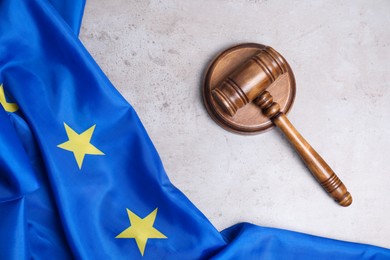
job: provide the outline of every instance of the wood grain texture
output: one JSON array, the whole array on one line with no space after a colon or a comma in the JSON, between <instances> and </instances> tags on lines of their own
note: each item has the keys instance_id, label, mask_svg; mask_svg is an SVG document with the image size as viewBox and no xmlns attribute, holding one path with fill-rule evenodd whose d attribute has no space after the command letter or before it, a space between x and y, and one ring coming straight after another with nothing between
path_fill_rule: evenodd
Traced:
<instances>
[{"instance_id":1,"label":"wood grain texture","mask_svg":"<svg viewBox=\"0 0 390 260\"><path fill-rule=\"evenodd\" d=\"M272 96L285 97L291 96L291 88L285 88L281 87L274 89L272 95L269 89L281 79L287 75L293 75L290 67L285 59L271 47L259 45L257 50L238 62L233 59L222 59L227 55L237 48L246 48L257 45L245 44L232 48L224 52L213 62L208 71L203 91L206 107L209 113L220 125L229 130L244 133L259 132L259 128L254 132L250 127L245 125L246 122L253 120L254 114L245 109L250 106L251 111L257 111L256 107L262 115L281 130L287 139L295 149L315 178L329 195L341 206L349 206L352 202L352 196L347 190L345 186L329 166L301 135L291 123L285 115L285 103L282 107ZM221 67L230 67L229 73L225 73L223 78L218 72L217 74L221 82L210 87L210 79L216 72L215 68ZM245 123L238 128L230 121L237 121L238 118ZM295 81L293 81L293 92L295 97ZM265 128L260 129L262 132ZM231 62L228 66L227 62Z\"/></svg>"},{"instance_id":2,"label":"wood grain texture","mask_svg":"<svg viewBox=\"0 0 390 260\"><path fill-rule=\"evenodd\" d=\"M222 127L229 131L241 134L257 134L271 129L274 125L271 120L262 114L261 110L252 101L257 95L256 91L251 90L251 87L257 88L258 81L265 80L268 86L267 89L273 96L275 101L279 103L283 112L287 114L291 108L295 98L295 79L291 69L285 60L283 64L285 72L281 74L276 64L272 64L269 56L265 52L266 50L270 51L270 47L255 43L245 43L230 48L220 53L210 64L206 71L203 84L202 91L205 106L211 117ZM270 64L274 69L271 73L275 74L274 79L270 82L263 68L259 66L257 56L260 56L264 63ZM230 99L220 99L214 98L219 94L212 90L220 89L223 96L225 91L234 94ZM235 102L230 106L220 106L217 102L223 103L224 102ZM246 91L236 86L246 84ZM251 79L251 83L243 81L244 78ZM253 92L245 94L247 90ZM227 89L222 88L223 84Z\"/></svg>"},{"instance_id":3,"label":"wood grain texture","mask_svg":"<svg viewBox=\"0 0 390 260\"><path fill-rule=\"evenodd\" d=\"M331 168L301 135L292 124L284 113L280 111L280 106L274 102L269 92L265 91L253 102L260 107L265 115L270 118L273 122L283 133L292 146L293 146L315 178L329 195L338 203L342 206L349 206L352 202L352 197L345 186Z\"/></svg>"}]
</instances>

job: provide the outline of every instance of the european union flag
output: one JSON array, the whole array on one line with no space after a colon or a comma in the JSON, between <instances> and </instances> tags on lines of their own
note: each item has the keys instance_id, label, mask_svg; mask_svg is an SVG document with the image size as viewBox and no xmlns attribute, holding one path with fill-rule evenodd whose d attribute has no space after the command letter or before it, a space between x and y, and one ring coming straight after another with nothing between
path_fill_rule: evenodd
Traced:
<instances>
[{"instance_id":1,"label":"european union flag","mask_svg":"<svg viewBox=\"0 0 390 260\"><path fill-rule=\"evenodd\" d=\"M0 110L0 233L0 259L11 259L203 259L207 258L222 259L280 259L293 258L306 259L329 258L350 259L363 258L390 259L390 251L382 248L321 238L282 230L260 227L249 224L239 224L219 233L199 210L178 190L170 183L157 154L134 110L113 87L77 38L84 3L63 6L60 1L52 3L42 0L2 0L0 4L0 103L4 109Z\"/></svg>"}]
</instances>

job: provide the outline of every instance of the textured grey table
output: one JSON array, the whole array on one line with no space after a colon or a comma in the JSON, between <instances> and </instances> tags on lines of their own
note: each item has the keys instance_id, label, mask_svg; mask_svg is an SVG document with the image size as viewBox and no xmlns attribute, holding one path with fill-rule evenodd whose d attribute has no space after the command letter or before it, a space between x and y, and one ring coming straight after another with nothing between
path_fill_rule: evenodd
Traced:
<instances>
[{"instance_id":1,"label":"textured grey table","mask_svg":"<svg viewBox=\"0 0 390 260\"><path fill-rule=\"evenodd\" d=\"M339 239L373 244L390 248L390 15L390 1L275 1L239 0L179 1L166 0L134 1L124 0L98 1L87 2L80 38L112 82L137 111L158 151L172 182L187 195L219 230L238 222L247 221L260 225L287 229ZM203 107L200 94L200 87L204 71L211 58L223 49L242 42L257 42L272 46L286 58L294 71L297 83L297 96L289 117L314 148L323 156L348 187L354 198L353 204L348 208L342 208L332 201L312 178L295 153L277 130L254 136L240 136L225 131L212 121Z\"/></svg>"}]
</instances>

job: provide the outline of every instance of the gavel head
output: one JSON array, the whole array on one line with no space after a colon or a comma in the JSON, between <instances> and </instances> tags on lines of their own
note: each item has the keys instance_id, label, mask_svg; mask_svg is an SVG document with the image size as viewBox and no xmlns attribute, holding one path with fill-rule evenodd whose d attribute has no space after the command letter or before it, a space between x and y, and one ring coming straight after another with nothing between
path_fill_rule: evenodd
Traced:
<instances>
[{"instance_id":1,"label":"gavel head","mask_svg":"<svg viewBox=\"0 0 390 260\"><path fill-rule=\"evenodd\" d=\"M261 44L253 43L246 43L234 46L218 54L209 65L205 73L202 91L203 98L205 106L212 119L222 127L229 131L241 134L252 134L261 133L268 130L274 126L273 122L262 110L255 100L267 91L271 94L274 102L280 105L280 112L287 114L290 110L295 98L296 88L295 79L292 71L286 60L277 52L272 48Z\"/></svg>"},{"instance_id":2,"label":"gavel head","mask_svg":"<svg viewBox=\"0 0 390 260\"><path fill-rule=\"evenodd\" d=\"M288 71L288 64L282 56L271 47L265 47L235 70L218 86L212 90L212 95L217 104L230 116L234 116L238 109L253 101L257 97L280 76Z\"/></svg>"}]
</instances>

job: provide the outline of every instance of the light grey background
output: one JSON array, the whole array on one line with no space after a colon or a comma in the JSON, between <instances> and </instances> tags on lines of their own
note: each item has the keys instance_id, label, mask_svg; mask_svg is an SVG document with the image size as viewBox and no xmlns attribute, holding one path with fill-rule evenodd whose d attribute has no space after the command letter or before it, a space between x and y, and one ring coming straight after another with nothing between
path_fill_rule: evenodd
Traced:
<instances>
[{"instance_id":1,"label":"light grey background","mask_svg":"<svg viewBox=\"0 0 390 260\"><path fill-rule=\"evenodd\" d=\"M171 180L210 220L220 230L238 222L247 221L263 226L276 227L344 240L373 244L390 248L390 9L390 1L265 1L258 0L158 1L103 0L87 2L80 38L112 82L137 111L160 155ZM332 201L310 175L295 153L277 130L254 136L243 136L226 132L211 120L202 103L200 89L204 70L214 55L228 47L242 42L257 42L272 46L285 57L293 69L297 83L297 95L289 117L301 133L325 159L348 187L355 201L349 208L342 208Z\"/></svg>"}]
</instances>

